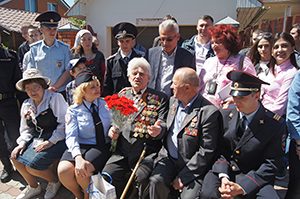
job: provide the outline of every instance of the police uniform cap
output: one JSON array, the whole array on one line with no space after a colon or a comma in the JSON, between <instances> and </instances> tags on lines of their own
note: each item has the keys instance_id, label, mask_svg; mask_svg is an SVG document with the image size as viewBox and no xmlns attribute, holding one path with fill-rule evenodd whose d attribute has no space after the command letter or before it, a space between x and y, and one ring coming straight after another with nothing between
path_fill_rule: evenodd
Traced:
<instances>
[{"instance_id":1,"label":"police uniform cap","mask_svg":"<svg viewBox=\"0 0 300 199\"><path fill-rule=\"evenodd\" d=\"M257 77L245 72L239 71L233 71L235 70L228 72L227 77L228 79L232 80L232 82L230 94L232 96L246 96L252 93L252 92L256 92L260 91L261 85L262 84L268 84L269 86L269 83L265 82L258 78Z\"/></svg>"},{"instance_id":2,"label":"police uniform cap","mask_svg":"<svg viewBox=\"0 0 300 199\"><path fill-rule=\"evenodd\" d=\"M92 81L98 78L97 77L97 76L94 75L91 70L87 69L88 70L85 70L81 72L77 75L75 79L75 83L76 87L83 83Z\"/></svg>"},{"instance_id":3,"label":"police uniform cap","mask_svg":"<svg viewBox=\"0 0 300 199\"><path fill-rule=\"evenodd\" d=\"M87 59L85 57L81 57L77 59L74 59L70 60L69 65L70 70L74 69L79 63L85 63Z\"/></svg>"},{"instance_id":4,"label":"police uniform cap","mask_svg":"<svg viewBox=\"0 0 300 199\"><path fill-rule=\"evenodd\" d=\"M135 39L135 38L137 34L137 30L136 26L130 23L126 22L122 22L114 26L112 30L114 36L118 41L118 39L122 39L127 37L131 37L131 38Z\"/></svg>"},{"instance_id":5,"label":"police uniform cap","mask_svg":"<svg viewBox=\"0 0 300 199\"><path fill-rule=\"evenodd\" d=\"M57 12L53 11L48 11L43 13L42 13L38 16L36 17L35 21L36 21L40 22L40 26L41 25L48 27L57 27L58 25L58 23L61 19L61 17Z\"/></svg>"}]
</instances>

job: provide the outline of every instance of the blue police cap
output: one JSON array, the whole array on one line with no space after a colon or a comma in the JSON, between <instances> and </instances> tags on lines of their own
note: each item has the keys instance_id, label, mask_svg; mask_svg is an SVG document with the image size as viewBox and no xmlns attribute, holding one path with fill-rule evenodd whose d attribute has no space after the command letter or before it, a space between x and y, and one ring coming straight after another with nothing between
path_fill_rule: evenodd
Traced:
<instances>
[{"instance_id":1,"label":"blue police cap","mask_svg":"<svg viewBox=\"0 0 300 199\"><path fill-rule=\"evenodd\" d=\"M230 94L232 96L246 96L252 93L252 92L256 92L260 91L261 85L261 84L265 84L269 85L269 83L265 82L257 77L245 72L232 70L227 75L228 80L229 79L233 81L232 82Z\"/></svg>"},{"instance_id":2,"label":"blue police cap","mask_svg":"<svg viewBox=\"0 0 300 199\"><path fill-rule=\"evenodd\" d=\"M112 31L114 36L117 40L120 39L127 38L125 37L130 37L134 39L135 38L137 34L137 30L136 26L130 23L126 22L121 22L113 27Z\"/></svg>"},{"instance_id":3,"label":"blue police cap","mask_svg":"<svg viewBox=\"0 0 300 199\"><path fill-rule=\"evenodd\" d=\"M58 23L61 19L61 17L57 12L53 11L48 11L43 13L42 13L38 16L36 17L35 21L36 21L40 22L40 26L41 25L49 27L57 27L58 25Z\"/></svg>"},{"instance_id":4,"label":"blue police cap","mask_svg":"<svg viewBox=\"0 0 300 199\"><path fill-rule=\"evenodd\" d=\"M76 87L83 83L92 81L96 79L97 79L97 75L96 77L92 72L93 71L86 69L88 70L85 70L81 72L77 75L75 79L75 83Z\"/></svg>"},{"instance_id":5,"label":"blue police cap","mask_svg":"<svg viewBox=\"0 0 300 199\"><path fill-rule=\"evenodd\" d=\"M87 59L85 57L81 57L77 59L74 59L70 60L69 65L70 70L71 70L76 67L79 63L85 63Z\"/></svg>"}]
</instances>

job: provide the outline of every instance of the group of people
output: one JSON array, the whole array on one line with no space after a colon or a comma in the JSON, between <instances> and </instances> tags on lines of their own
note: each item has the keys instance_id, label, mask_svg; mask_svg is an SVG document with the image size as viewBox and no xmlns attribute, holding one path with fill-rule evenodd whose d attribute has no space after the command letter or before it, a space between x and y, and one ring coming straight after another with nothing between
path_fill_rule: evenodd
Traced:
<instances>
[{"instance_id":1,"label":"group of people","mask_svg":"<svg viewBox=\"0 0 300 199\"><path fill-rule=\"evenodd\" d=\"M37 176L48 182L44 198L54 198L62 183L77 199L90 197L88 190L91 176L99 172L103 174L104 178L115 186L117 197L125 196L124 188L144 149L146 154L138 166L126 198L235 198L279 198L273 187L276 176L284 165L284 153L289 151L289 162L290 180L286 199L299 198L300 177L299 170L300 159L299 116L300 86L298 82L300 27L295 25L290 33L279 33L274 36L270 32L254 31L252 47L241 50L237 30L229 25L215 25L212 17L208 15L201 16L197 23L197 34L190 39L181 42L179 26L173 16L166 17L159 26L159 43L145 52L136 49L137 28L132 24L125 22L115 25L112 30L119 47L118 51L105 60L103 53L97 48L90 31L83 29L77 33L76 44L72 50L64 43L56 39L57 28L60 17L58 13L50 11L39 15L36 19L40 24L40 28L28 28L29 40L20 46L18 54L0 47L1 65L7 73L3 73L0 84L0 117L5 126L0 127L0 157L4 167L1 176L1 182L9 182L13 169L11 162L28 184L16 199L28 199L42 192ZM113 124L111 112L102 97L117 93L132 100L137 111L121 129ZM110 150L111 142L117 140L116 151ZM5 131L8 136L8 143L3 140ZM26 101L22 92L28 94ZM17 98L21 107L19 111Z\"/></svg>"}]
</instances>

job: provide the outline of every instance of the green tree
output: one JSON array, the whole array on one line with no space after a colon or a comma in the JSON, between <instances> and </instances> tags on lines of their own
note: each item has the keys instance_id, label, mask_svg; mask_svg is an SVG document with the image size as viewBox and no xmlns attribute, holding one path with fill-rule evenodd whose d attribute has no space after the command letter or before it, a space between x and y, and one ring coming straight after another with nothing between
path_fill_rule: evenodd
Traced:
<instances>
[{"instance_id":1,"label":"green tree","mask_svg":"<svg viewBox=\"0 0 300 199\"><path fill-rule=\"evenodd\" d=\"M74 25L78 27L83 28L86 24L86 20L83 20L75 17L71 17L67 19Z\"/></svg>"}]
</instances>

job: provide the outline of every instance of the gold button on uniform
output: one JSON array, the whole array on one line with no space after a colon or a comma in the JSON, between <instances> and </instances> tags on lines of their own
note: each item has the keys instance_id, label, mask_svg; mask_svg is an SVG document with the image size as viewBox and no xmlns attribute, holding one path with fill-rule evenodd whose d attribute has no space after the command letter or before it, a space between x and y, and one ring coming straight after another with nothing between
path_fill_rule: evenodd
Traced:
<instances>
[{"instance_id":1,"label":"gold button on uniform","mask_svg":"<svg viewBox=\"0 0 300 199\"><path fill-rule=\"evenodd\" d=\"M236 154L240 154L240 151L238 150L235 151Z\"/></svg>"}]
</instances>

